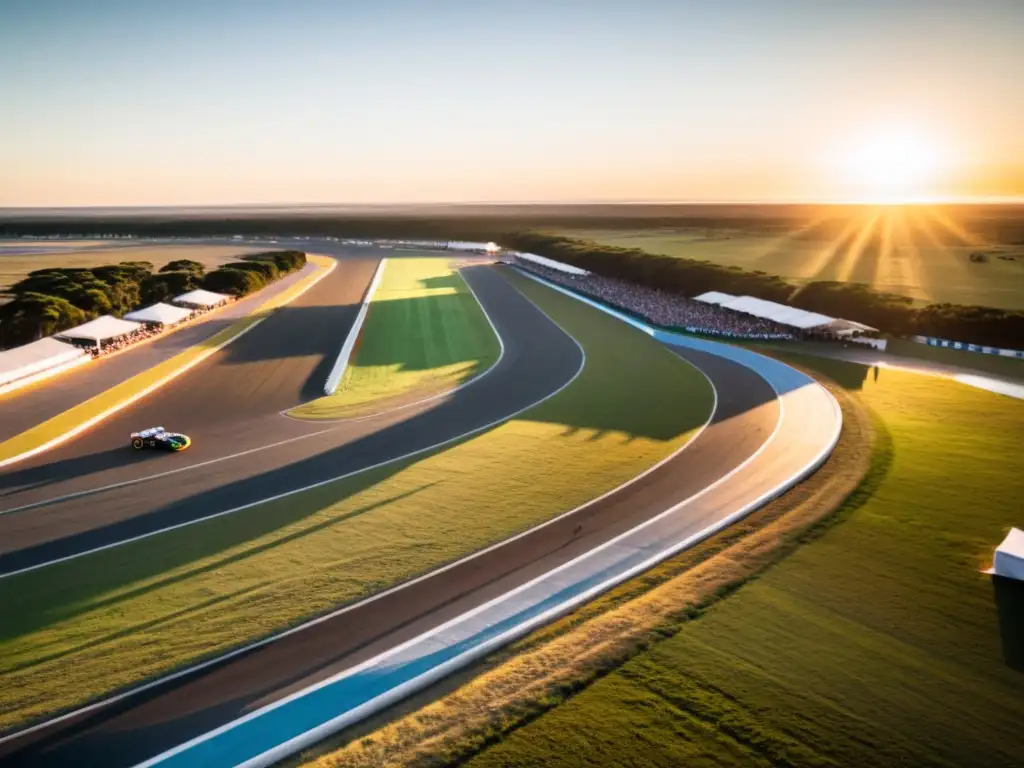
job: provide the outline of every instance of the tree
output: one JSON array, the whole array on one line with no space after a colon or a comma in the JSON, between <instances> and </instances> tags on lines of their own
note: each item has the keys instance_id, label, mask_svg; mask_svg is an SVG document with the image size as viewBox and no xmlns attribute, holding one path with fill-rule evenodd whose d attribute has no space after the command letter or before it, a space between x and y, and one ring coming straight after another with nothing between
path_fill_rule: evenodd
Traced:
<instances>
[{"instance_id":1,"label":"tree","mask_svg":"<svg viewBox=\"0 0 1024 768\"><path fill-rule=\"evenodd\" d=\"M0 307L0 346L6 348L28 343L81 324L91 319L91 315L62 298L30 292L26 292L18 296L12 301Z\"/></svg>"},{"instance_id":2,"label":"tree","mask_svg":"<svg viewBox=\"0 0 1024 768\"><path fill-rule=\"evenodd\" d=\"M224 267L207 274L203 281L203 287L214 292L226 293L239 297L253 292L265 286L266 282L262 274L254 270L243 270Z\"/></svg>"},{"instance_id":3,"label":"tree","mask_svg":"<svg viewBox=\"0 0 1024 768\"><path fill-rule=\"evenodd\" d=\"M145 305L161 302L165 302L200 286L202 276L190 271L183 270L177 271L162 271L148 277L140 285L140 295L141 303Z\"/></svg>"},{"instance_id":4,"label":"tree","mask_svg":"<svg viewBox=\"0 0 1024 768\"><path fill-rule=\"evenodd\" d=\"M188 259L171 260L159 270L160 273L186 271L193 274L200 278L204 277L205 271L204 265L199 262Z\"/></svg>"}]
</instances>

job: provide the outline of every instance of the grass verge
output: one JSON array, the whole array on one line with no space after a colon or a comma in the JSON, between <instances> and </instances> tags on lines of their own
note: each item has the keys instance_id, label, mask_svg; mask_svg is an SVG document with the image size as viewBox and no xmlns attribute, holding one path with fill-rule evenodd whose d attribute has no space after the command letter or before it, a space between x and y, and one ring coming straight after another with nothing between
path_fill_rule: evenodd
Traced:
<instances>
[{"instance_id":1,"label":"grass verge","mask_svg":"<svg viewBox=\"0 0 1024 768\"><path fill-rule=\"evenodd\" d=\"M1019 501L1024 490L1024 476L1019 470L1019 436L1024 433L1024 409L1014 400L942 380L883 369L877 380L865 377L861 365L796 356L793 360L844 383L875 416L880 436L870 474L836 517L843 525L823 527L817 537L758 579L566 702L478 754L469 765L536 766L635 765L639 754L645 765L816 765L1013 766L1024 748L1024 677L1021 673L1019 621L989 577L978 574L1011 524L1020 524Z\"/></svg>"},{"instance_id":2,"label":"grass verge","mask_svg":"<svg viewBox=\"0 0 1024 768\"><path fill-rule=\"evenodd\" d=\"M308 260L320 267L316 272L299 280L286 290L263 303L252 313L191 348L91 398L36 426L0 443L0 462L8 461L29 452L40 448L88 423L94 423L125 404L163 385L211 355L264 318L271 312L289 302L322 276L335 262L327 257L309 256Z\"/></svg>"},{"instance_id":3,"label":"grass verge","mask_svg":"<svg viewBox=\"0 0 1024 768\"><path fill-rule=\"evenodd\" d=\"M561 513L621 484L686 443L706 419L712 403L711 389L700 373L643 334L591 308L519 276L508 276L584 346L588 362L578 378L558 395L494 429L435 454L381 468L280 501L103 552L0 581L0 673L6 682L0 694L0 729L12 727L269 634L432 569Z\"/></svg>"},{"instance_id":4,"label":"grass verge","mask_svg":"<svg viewBox=\"0 0 1024 768\"><path fill-rule=\"evenodd\" d=\"M372 413L406 402L411 402L444 392L466 382L490 368L498 359L500 347L481 307L464 281L446 258L429 259L389 259L385 266L381 283L372 298L357 348L336 393L302 405L289 412L291 416L308 419L335 419Z\"/></svg>"}]
</instances>

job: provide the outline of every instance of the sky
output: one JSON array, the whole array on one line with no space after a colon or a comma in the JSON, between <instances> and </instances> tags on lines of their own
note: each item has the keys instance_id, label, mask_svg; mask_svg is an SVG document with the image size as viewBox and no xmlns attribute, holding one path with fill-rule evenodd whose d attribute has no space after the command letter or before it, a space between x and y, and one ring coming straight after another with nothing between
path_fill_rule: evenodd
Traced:
<instances>
[{"instance_id":1,"label":"sky","mask_svg":"<svg viewBox=\"0 0 1024 768\"><path fill-rule=\"evenodd\" d=\"M1024 197L1024 101L1021 83L1024 3L1017 0L861 0L854 2L712 0L544 1L266 0L3 0L0 17L0 206L210 205L260 203L522 202L611 200L764 201Z\"/></svg>"}]
</instances>

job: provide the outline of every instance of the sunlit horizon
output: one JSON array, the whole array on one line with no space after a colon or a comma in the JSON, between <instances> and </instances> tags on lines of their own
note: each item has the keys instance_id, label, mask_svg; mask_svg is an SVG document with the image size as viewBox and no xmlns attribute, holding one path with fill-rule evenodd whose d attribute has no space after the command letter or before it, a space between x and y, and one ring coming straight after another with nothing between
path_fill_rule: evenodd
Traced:
<instances>
[{"instance_id":1,"label":"sunlit horizon","mask_svg":"<svg viewBox=\"0 0 1024 768\"><path fill-rule=\"evenodd\" d=\"M1024 27L1024 4L994 0L965 5L898 0L828 7L804 0L769 3L741 0L727 7L662 0L640 0L632 5L524 0L514 10L445 0L428 7L399 0L377 3L185 1L168 5L101 0L87 7L69 0L40 0L0 6L0 96L6 111L0 126L0 208L492 204L980 204L1024 201L1024 103L1018 97L1016 30Z\"/></svg>"}]
</instances>

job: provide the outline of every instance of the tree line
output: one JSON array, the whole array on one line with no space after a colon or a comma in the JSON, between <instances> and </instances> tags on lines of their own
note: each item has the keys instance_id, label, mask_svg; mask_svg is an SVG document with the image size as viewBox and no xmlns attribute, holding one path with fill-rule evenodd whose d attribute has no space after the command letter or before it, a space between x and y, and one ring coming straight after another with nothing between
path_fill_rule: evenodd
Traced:
<instances>
[{"instance_id":1,"label":"tree line","mask_svg":"<svg viewBox=\"0 0 1024 768\"><path fill-rule=\"evenodd\" d=\"M563 228L633 229L687 227L734 228L741 231L796 232L818 208L795 206L686 206L664 205L634 206L592 205L570 206L514 206L510 205L433 214L252 214L235 216L70 218L54 217L0 221L0 237L116 234L140 237L219 236L289 237L293 236L494 241L506 247L534 252L574 264L573 259L587 259L592 271L689 296L712 290L755 296L865 323L894 335L929 335L972 343L1020 349L1024 346L1022 312L942 303L918 309L908 297L877 291L863 284L816 282L798 288L777 276L691 260L686 260L543 234L539 231ZM1024 243L1024 221L1019 206L966 207L962 214L971 218L972 228L999 242ZM858 210L838 207L833 218L805 230L799 237L828 237Z\"/></svg>"},{"instance_id":2,"label":"tree line","mask_svg":"<svg viewBox=\"0 0 1024 768\"><path fill-rule=\"evenodd\" d=\"M892 335L924 335L989 346L1018 349L1024 344L1024 312L944 303L915 308L911 298L876 290L866 284L829 281L813 282L797 287L777 276L701 261L652 254L639 249L612 246L565 237L527 232L506 234L500 242L504 247L536 254L585 269L599 275L616 278L687 297L693 297L709 291L718 291L735 295L748 295L827 315L864 323Z\"/></svg>"},{"instance_id":3,"label":"tree line","mask_svg":"<svg viewBox=\"0 0 1024 768\"><path fill-rule=\"evenodd\" d=\"M48 268L34 271L8 289L15 298L0 308L0 348L19 346L76 326L102 315L121 316L137 308L169 300L178 295L199 288L240 297L260 289L286 274L302 268L306 261L305 253L297 251L277 251L249 255L207 273L201 263L186 259L171 261L156 272L152 263L143 261L129 261L90 268Z\"/></svg>"}]
</instances>

